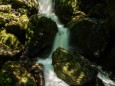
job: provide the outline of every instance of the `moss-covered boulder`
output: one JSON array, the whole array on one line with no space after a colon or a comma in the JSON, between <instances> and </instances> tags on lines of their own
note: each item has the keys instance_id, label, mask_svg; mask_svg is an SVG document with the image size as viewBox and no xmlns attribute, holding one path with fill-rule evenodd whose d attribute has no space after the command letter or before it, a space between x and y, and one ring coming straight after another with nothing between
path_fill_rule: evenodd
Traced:
<instances>
[{"instance_id":1,"label":"moss-covered boulder","mask_svg":"<svg viewBox=\"0 0 115 86\"><path fill-rule=\"evenodd\" d=\"M103 23L102 23L103 21L98 22L95 20L88 18L84 18L80 20L79 20L73 23L76 23L71 27L70 32L71 30L71 43L74 47L79 48L81 49L84 54L88 57L89 57L90 60L95 61L99 58L97 57L100 57L100 55L104 50L106 46L108 43L109 38L110 34L110 30L106 28L103 28Z\"/></svg>"},{"instance_id":2,"label":"moss-covered boulder","mask_svg":"<svg viewBox=\"0 0 115 86\"><path fill-rule=\"evenodd\" d=\"M29 53L30 51L32 55L35 56L39 54L43 54L45 51L45 54L48 54L48 51L52 49L51 48L53 43L53 41L55 37L55 35L58 29L57 30L57 26L55 22L49 18L37 15L33 15L30 19L27 32L26 37L27 38L26 45L28 47Z\"/></svg>"},{"instance_id":3,"label":"moss-covered boulder","mask_svg":"<svg viewBox=\"0 0 115 86\"><path fill-rule=\"evenodd\" d=\"M20 65L21 64L15 61L9 61L7 62L3 65L1 70L0 71L0 85L3 86L37 86L37 85L34 78L32 76L25 68Z\"/></svg>"},{"instance_id":4,"label":"moss-covered boulder","mask_svg":"<svg viewBox=\"0 0 115 86\"><path fill-rule=\"evenodd\" d=\"M74 53L74 54L64 49L60 48L59 48L53 53L52 58L52 62L54 69L54 70L59 78L60 78L70 85L73 86L82 86L80 85L85 86L85 85L87 86L87 84L89 84L88 86L96 86L94 85L93 84L96 78L96 70L95 70L91 67L91 63L81 55L77 53Z\"/></svg>"},{"instance_id":5,"label":"moss-covered boulder","mask_svg":"<svg viewBox=\"0 0 115 86\"><path fill-rule=\"evenodd\" d=\"M57 16L58 16L62 23L66 24L76 16L77 16L77 17L82 15L80 11L79 10L79 0L55 0L55 12Z\"/></svg>"},{"instance_id":6,"label":"moss-covered boulder","mask_svg":"<svg viewBox=\"0 0 115 86\"><path fill-rule=\"evenodd\" d=\"M38 10L38 7L39 5L37 0L1 0L0 4L11 4L13 9L14 9L21 12L24 11L28 13L29 15L36 14L37 14ZM25 9L20 9L23 8Z\"/></svg>"}]
</instances>

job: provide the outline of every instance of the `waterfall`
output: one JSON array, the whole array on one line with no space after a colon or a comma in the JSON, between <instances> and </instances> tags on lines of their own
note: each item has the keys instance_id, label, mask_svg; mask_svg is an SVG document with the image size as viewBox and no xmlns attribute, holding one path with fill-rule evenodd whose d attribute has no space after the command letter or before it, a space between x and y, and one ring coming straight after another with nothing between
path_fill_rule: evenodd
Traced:
<instances>
[{"instance_id":1,"label":"waterfall","mask_svg":"<svg viewBox=\"0 0 115 86\"><path fill-rule=\"evenodd\" d=\"M56 22L58 28L58 32L55 37L54 43L53 44L51 54L45 59L40 59L39 57L37 63L42 63L44 66L44 70L45 82L45 86L70 86L67 84L62 80L58 78L54 71L52 64L52 60L51 56L53 52L54 51L59 47L61 47L67 49L68 49L69 37L69 32L67 28L66 28L61 24L60 23L57 17L53 11L53 4L52 0L39 0L39 6L40 6L39 10L39 14L46 16L49 18L50 18Z\"/></svg>"},{"instance_id":2,"label":"waterfall","mask_svg":"<svg viewBox=\"0 0 115 86\"><path fill-rule=\"evenodd\" d=\"M101 67L98 67L98 71L99 69L97 77L100 78L103 82L105 86L115 86L115 81L112 81L109 77L108 73L104 72Z\"/></svg>"}]
</instances>

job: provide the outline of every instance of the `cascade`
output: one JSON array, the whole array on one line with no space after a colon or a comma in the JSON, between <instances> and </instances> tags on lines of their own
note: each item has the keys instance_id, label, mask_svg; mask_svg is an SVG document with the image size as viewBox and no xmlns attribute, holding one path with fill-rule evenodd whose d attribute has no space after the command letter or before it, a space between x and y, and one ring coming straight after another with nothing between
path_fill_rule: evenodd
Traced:
<instances>
[{"instance_id":1,"label":"cascade","mask_svg":"<svg viewBox=\"0 0 115 86\"><path fill-rule=\"evenodd\" d=\"M54 71L52 64L52 60L51 55L53 52L54 51L59 47L61 47L67 49L68 49L69 37L69 32L67 28L66 28L61 24L60 23L57 17L53 11L53 4L52 0L39 0L39 6L40 6L39 10L39 14L43 15L49 18L50 18L56 22L58 29L58 31L55 37L54 44L53 42L53 47L51 53L46 59L40 59L39 57L37 63L42 63L44 66L44 72L45 82L45 86L70 86L67 84L62 80L57 77Z\"/></svg>"},{"instance_id":2,"label":"cascade","mask_svg":"<svg viewBox=\"0 0 115 86\"><path fill-rule=\"evenodd\" d=\"M59 47L60 47L64 48L68 50L69 36L69 32L67 28L66 28L61 24L60 23L57 17L53 11L53 7L54 3L53 4L52 0L39 0L39 6L40 6L39 10L39 14L40 14L49 18L50 18L55 21L58 27L58 33L56 34L52 49L51 54L45 59L40 59L39 57L37 63L42 63L44 66L44 70L45 82L45 86L70 86L62 80L57 77L55 73L52 64L51 66L52 62L51 55L53 52L54 51ZM98 71L99 69L97 77L101 79L103 82L105 86L115 86L115 82L111 80L109 79L111 78L109 78L107 73L103 71L101 67L98 67Z\"/></svg>"}]
</instances>

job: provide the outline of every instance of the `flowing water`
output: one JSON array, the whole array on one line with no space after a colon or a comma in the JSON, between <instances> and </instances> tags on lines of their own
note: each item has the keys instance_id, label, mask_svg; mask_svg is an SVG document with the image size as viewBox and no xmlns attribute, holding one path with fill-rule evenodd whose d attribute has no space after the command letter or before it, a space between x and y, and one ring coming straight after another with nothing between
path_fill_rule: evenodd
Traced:
<instances>
[{"instance_id":1,"label":"flowing water","mask_svg":"<svg viewBox=\"0 0 115 86\"><path fill-rule=\"evenodd\" d=\"M53 4L52 0L39 0L39 8L40 6L39 10L39 14L40 14L49 18L50 18L55 21L58 27L58 32L55 37L54 43L52 48L52 52L51 53L47 59L41 59L39 58L37 62L40 63L42 63L44 66L44 70L45 82L45 86L70 86L67 84L63 81L57 77L54 71L52 64L51 54L52 54L54 50L55 51L58 47L60 47L64 48L68 50L69 36L69 32L67 28L63 27L62 23L61 25L57 17L53 11L54 2ZM99 71L97 77L101 79L103 82L105 86L115 86L115 82L111 80L110 79L108 76L109 75L100 68L102 67L98 67Z\"/></svg>"},{"instance_id":2,"label":"flowing water","mask_svg":"<svg viewBox=\"0 0 115 86\"><path fill-rule=\"evenodd\" d=\"M61 47L67 49L68 49L69 37L69 32L67 28L63 27L62 23L61 25L57 17L53 11L53 4L52 0L39 0L40 5L39 14L40 14L44 16L48 16L46 17L50 18L56 22L58 29L58 33L56 34L53 46L51 53L47 59L41 59L39 58L37 62L40 63L42 63L44 66L44 70L45 82L45 86L70 86L67 84L63 81L57 77L54 71L52 64L52 60L51 56L53 52L54 51L59 47Z\"/></svg>"},{"instance_id":3,"label":"flowing water","mask_svg":"<svg viewBox=\"0 0 115 86\"><path fill-rule=\"evenodd\" d=\"M104 72L101 67L98 67L99 70L98 73L97 77L101 79L103 82L105 86L115 86L115 81L112 81L109 77L108 73Z\"/></svg>"}]
</instances>

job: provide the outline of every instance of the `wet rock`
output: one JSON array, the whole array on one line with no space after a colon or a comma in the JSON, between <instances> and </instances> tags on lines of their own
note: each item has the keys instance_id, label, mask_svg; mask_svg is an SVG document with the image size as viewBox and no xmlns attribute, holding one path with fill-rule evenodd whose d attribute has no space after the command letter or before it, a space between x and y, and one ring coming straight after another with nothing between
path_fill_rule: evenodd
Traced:
<instances>
[{"instance_id":1,"label":"wet rock","mask_svg":"<svg viewBox=\"0 0 115 86\"><path fill-rule=\"evenodd\" d=\"M36 81L37 85L38 86L45 86L45 83L43 71L43 65L41 64L34 63L36 64L33 64L31 68L29 70L31 74L32 74Z\"/></svg>"},{"instance_id":2,"label":"wet rock","mask_svg":"<svg viewBox=\"0 0 115 86\"><path fill-rule=\"evenodd\" d=\"M87 84L90 84L90 86L94 86L95 85L91 85L95 82L96 78L96 70L91 67L91 63L81 55L77 53L75 55L75 53L73 54L70 52L64 49L60 48L59 48L53 53L52 57L52 61L54 62L52 62L54 69L54 70L59 78L63 80L67 83L72 86L80 86L78 85L82 86L80 85L85 86L87 86Z\"/></svg>"},{"instance_id":3,"label":"wet rock","mask_svg":"<svg viewBox=\"0 0 115 86\"><path fill-rule=\"evenodd\" d=\"M34 78L25 68L20 65L21 64L15 61L9 61L7 62L3 65L1 70L0 71L0 85L3 86L37 86L37 85Z\"/></svg>"},{"instance_id":4,"label":"wet rock","mask_svg":"<svg viewBox=\"0 0 115 86\"><path fill-rule=\"evenodd\" d=\"M30 19L27 32L26 37L27 38L26 45L28 47L28 51L34 56L41 55L46 55L50 52L53 42L53 41L55 37L55 35L58 29L57 30L57 26L55 22L49 18L40 16L38 15L33 15Z\"/></svg>"},{"instance_id":5,"label":"wet rock","mask_svg":"<svg viewBox=\"0 0 115 86\"><path fill-rule=\"evenodd\" d=\"M101 21L101 20L97 22L97 20L88 18L83 18L80 20L76 20L70 30L71 32L71 45L72 45L77 48L80 48L82 53L91 60L93 61L97 61L98 58L100 58L100 56L104 50L108 43L108 42L110 35L110 30L106 28L103 28L103 21Z\"/></svg>"}]
</instances>

